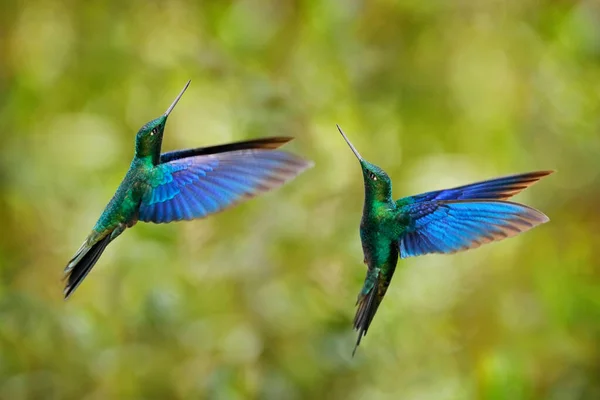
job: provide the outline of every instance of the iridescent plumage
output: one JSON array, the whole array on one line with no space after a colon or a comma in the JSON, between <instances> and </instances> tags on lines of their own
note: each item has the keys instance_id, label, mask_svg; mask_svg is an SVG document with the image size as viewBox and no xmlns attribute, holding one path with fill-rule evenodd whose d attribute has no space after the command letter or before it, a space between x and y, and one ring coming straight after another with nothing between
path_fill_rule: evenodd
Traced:
<instances>
[{"instance_id":1,"label":"iridescent plumage","mask_svg":"<svg viewBox=\"0 0 600 400\"><path fill-rule=\"evenodd\" d=\"M358 332L354 353L365 335L392 279L398 259L433 253L449 254L478 247L483 244L514 236L550 220L544 214L532 208L506 200L554 171L539 171L502 177L449 189L433 191L396 200L392 200L392 184L388 175L380 168L363 159L339 127L340 132L358 159L362 168L365 190L365 200L360 229L360 234L365 262L368 268L367 275L357 301L358 308L354 321L354 327Z\"/></svg>"},{"instance_id":2,"label":"iridescent plumage","mask_svg":"<svg viewBox=\"0 0 600 400\"><path fill-rule=\"evenodd\" d=\"M162 139L167 118L188 86L189 82L164 114L144 125L137 134L135 156L125 177L84 243L69 262L64 271L67 282L64 292L66 299L70 296L91 270L109 243L138 221L161 223L202 218L221 211L261 193L277 188L311 166L313 164L287 152L274 150L293 139L288 137L271 137L208 147L176 151L160 154Z\"/></svg>"}]
</instances>

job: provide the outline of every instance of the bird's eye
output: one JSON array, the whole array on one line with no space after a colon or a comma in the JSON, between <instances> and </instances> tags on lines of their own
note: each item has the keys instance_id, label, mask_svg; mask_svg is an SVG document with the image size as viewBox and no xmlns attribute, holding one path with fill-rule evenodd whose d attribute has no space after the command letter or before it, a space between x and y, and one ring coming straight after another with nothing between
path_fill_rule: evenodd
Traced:
<instances>
[{"instance_id":1,"label":"bird's eye","mask_svg":"<svg viewBox=\"0 0 600 400\"><path fill-rule=\"evenodd\" d=\"M153 128L150 134L152 136L158 133L158 129L157 128Z\"/></svg>"}]
</instances>

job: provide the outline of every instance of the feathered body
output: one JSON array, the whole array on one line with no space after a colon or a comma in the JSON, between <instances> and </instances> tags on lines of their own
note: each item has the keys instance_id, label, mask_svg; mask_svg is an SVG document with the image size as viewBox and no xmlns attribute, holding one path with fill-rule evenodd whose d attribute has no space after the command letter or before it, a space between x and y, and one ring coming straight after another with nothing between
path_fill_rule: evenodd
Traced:
<instances>
[{"instance_id":1,"label":"feathered body","mask_svg":"<svg viewBox=\"0 0 600 400\"><path fill-rule=\"evenodd\" d=\"M539 171L502 177L449 189L429 192L396 200L392 199L392 183L385 171L363 159L339 127L340 132L358 159L362 168L365 193L365 199L360 228L360 234L367 271L365 281L357 300L358 307L354 321L354 328L359 332L353 355L366 333L389 286L399 259L432 253L449 254L478 247L483 244L517 235L549 220L544 214L532 208L506 200L554 171Z\"/></svg>"},{"instance_id":2,"label":"feathered body","mask_svg":"<svg viewBox=\"0 0 600 400\"><path fill-rule=\"evenodd\" d=\"M144 125L137 133L135 155L123 180L89 235L65 268L65 298L69 297L90 271L108 244L122 233L126 228L131 227L139 221L158 223L166 223L174 221L199 219L221 211L263 192L275 189L293 178L313 164L289 153L275 150L292 139L288 137L271 137L208 147L175 151L161 154L162 139L167 118L189 84L188 83L164 115Z\"/></svg>"}]
</instances>

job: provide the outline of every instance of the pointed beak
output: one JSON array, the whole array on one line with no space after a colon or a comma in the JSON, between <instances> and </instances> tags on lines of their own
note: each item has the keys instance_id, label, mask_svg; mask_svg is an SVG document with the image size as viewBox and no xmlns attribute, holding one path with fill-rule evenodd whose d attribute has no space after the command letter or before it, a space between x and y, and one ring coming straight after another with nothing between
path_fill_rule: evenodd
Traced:
<instances>
[{"instance_id":1,"label":"pointed beak","mask_svg":"<svg viewBox=\"0 0 600 400\"><path fill-rule=\"evenodd\" d=\"M191 82L191 80L189 80L186 84L182 90L164 114L165 117L168 117L188 87Z\"/></svg>"},{"instance_id":2,"label":"pointed beak","mask_svg":"<svg viewBox=\"0 0 600 400\"><path fill-rule=\"evenodd\" d=\"M337 127L339 131L355 155L359 161L362 161L363 160L360 154L346 136L342 130L339 125L336 124Z\"/></svg>"}]
</instances>

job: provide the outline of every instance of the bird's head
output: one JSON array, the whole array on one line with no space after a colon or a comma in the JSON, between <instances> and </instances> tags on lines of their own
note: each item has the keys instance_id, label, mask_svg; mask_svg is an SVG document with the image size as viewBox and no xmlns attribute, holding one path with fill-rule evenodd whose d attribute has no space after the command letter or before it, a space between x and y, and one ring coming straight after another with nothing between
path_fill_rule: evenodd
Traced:
<instances>
[{"instance_id":1,"label":"bird's head","mask_svg":"<svg viewBox=\"0 0 600 400\"><path fill-rule=\"evenodd\" d=\"M146 157L151 156L154 164L157 164L159 159L164 131L168 116L172 111L191 82L189 80L185 86L164 114L157 118L152 120L141 127L136 136L136 157Z\"/></svg>"},{"instance_id":2,"label":"bird's head","mask_svg":"<svg viewBox=\"0 0 600 400\"><path fill-rule=\"evenodd\" d=\"M338 124L338 129L356 157L359 161L362 169L366 196L382 202L385 201L391 197L391 180L385 171L384 171L379 167L363 159L359 153L346 136Z\"/></svg>"}]
</instances>

